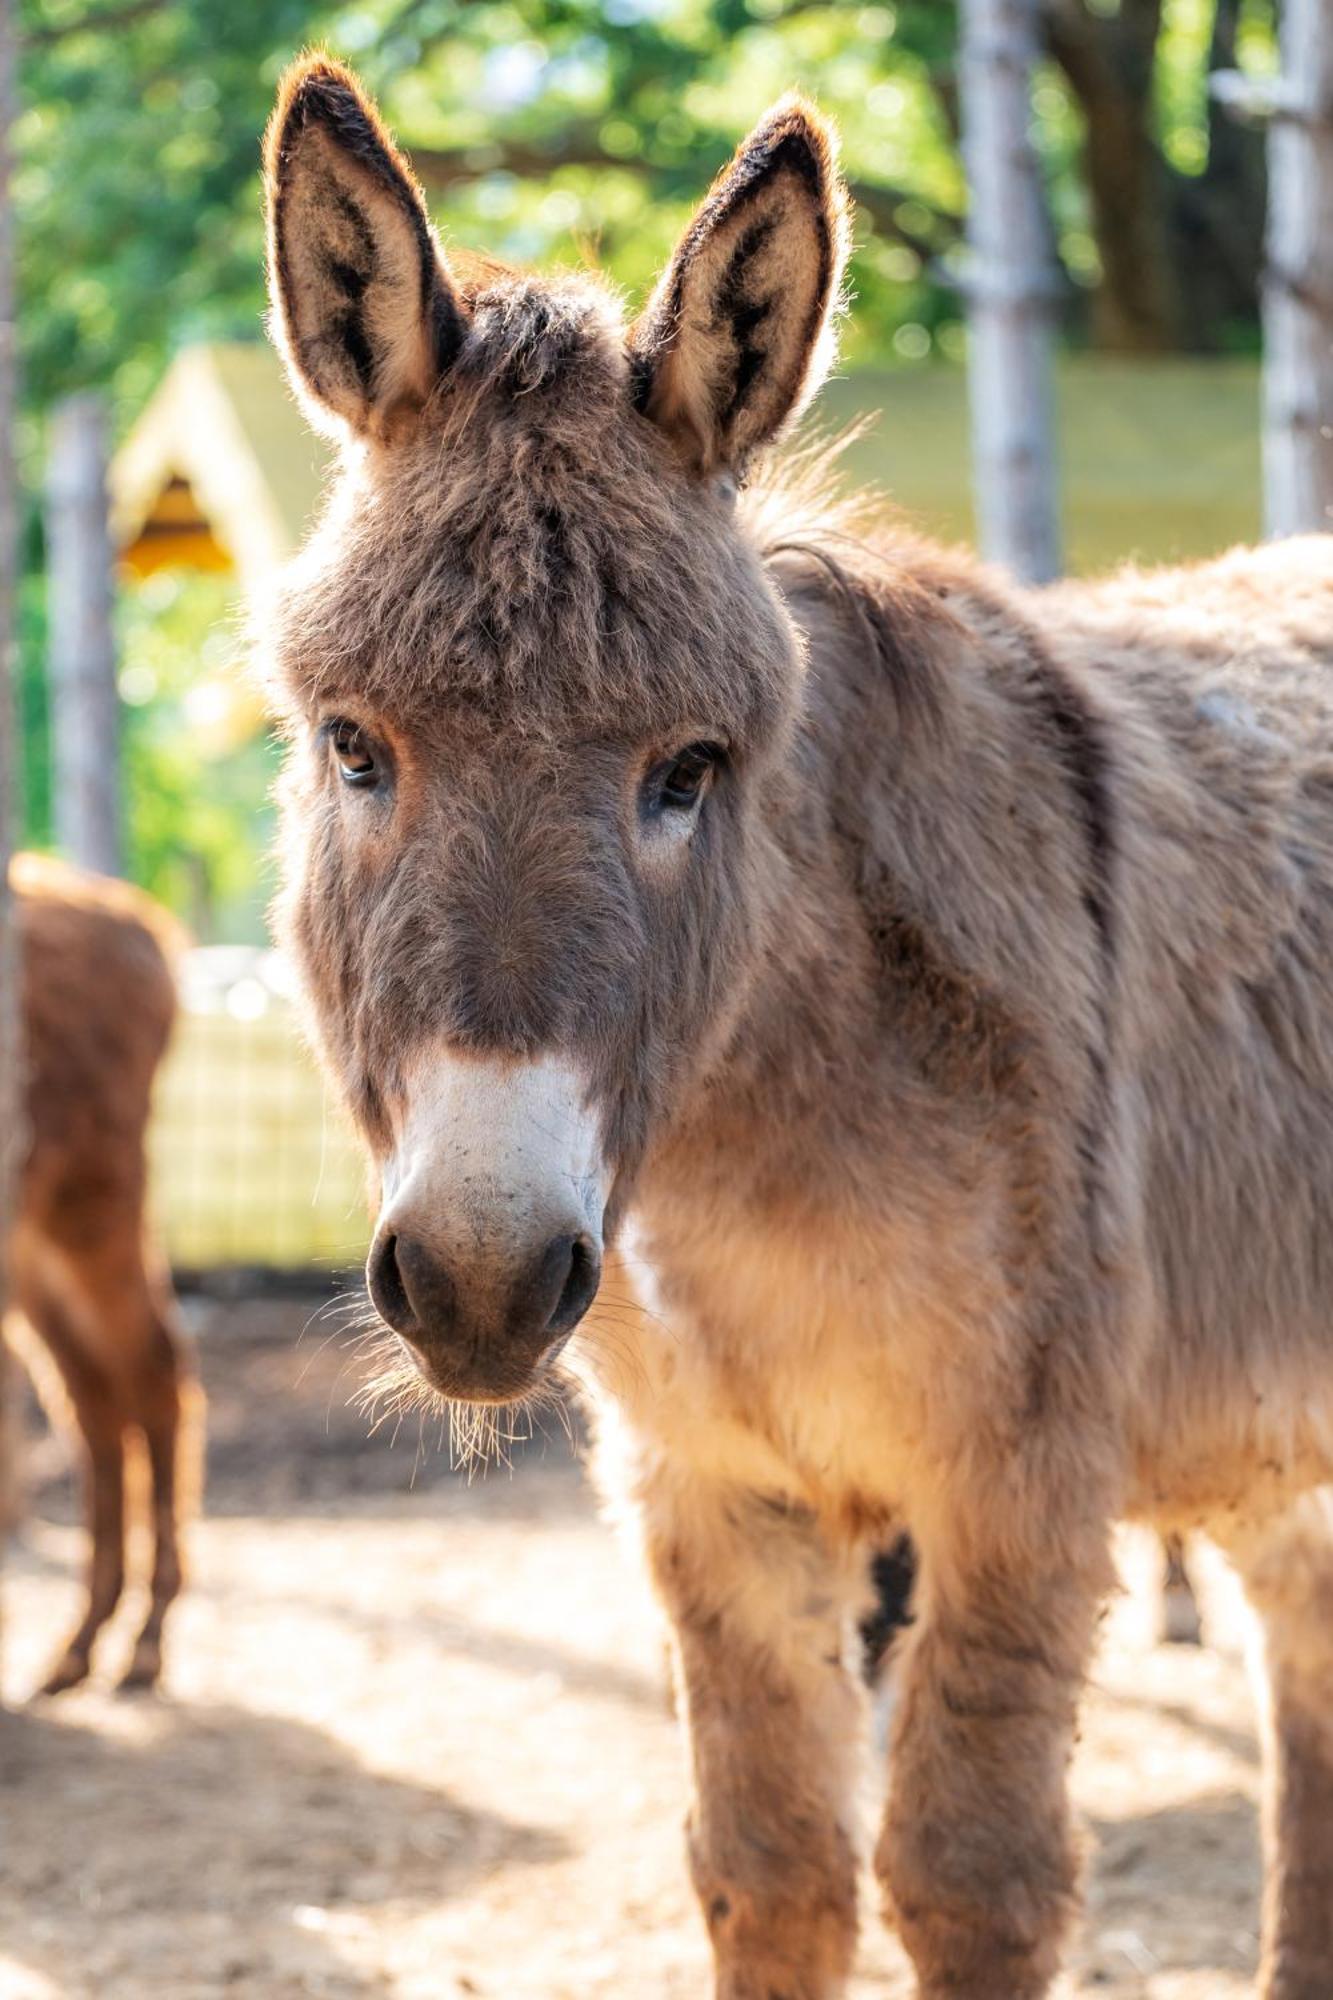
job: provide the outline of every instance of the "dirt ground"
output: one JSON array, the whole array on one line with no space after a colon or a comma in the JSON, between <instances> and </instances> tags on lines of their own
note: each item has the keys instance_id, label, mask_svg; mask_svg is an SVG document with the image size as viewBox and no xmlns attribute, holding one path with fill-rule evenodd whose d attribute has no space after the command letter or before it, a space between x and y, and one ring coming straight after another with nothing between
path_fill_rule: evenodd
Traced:
<instances>
[{"instance_id":1,"label":"dirt ground","mask_svg":"<svg viewBox=\"0 0 1333 2000\"><path fill-rule=\"evenodd\" d=\"M0 2000L285 2000L296 1995L341 2000L704 2000L707 1954L682 1867L683 1764L664 1689L659 1628L630 1559L603 1523L561 1433L470 1485L405 1430L395 1442L345 1407L336 1344L321 1352L307 1302L193 1307L211 1405L207 1513L193 1533L193 1586L177 1612L163 1697L127 1701L108 1692L138 1603L106 1639L99 1684L39 1706L24 1701L76 1610L81 1547L60 1444L47 1438L30 1454L31 1512L12 1550L5 1582L7 1715L0 1716ZM1225 2000L1251 1991L1257 1932L1257 1754L1245 1666L1243 1613L1222 1567L1199 1554L1211 1644L1198 1651L1153 1644L1152 1547L1126 1539L1127 1592L1111 1614L1085 1717L1073 1786L1093 1854L1088 1917L1064 1992L1123 2000ZM911 1983L869 1895L855 2000L907 2000Z\"/></svg>"}]
</instances>

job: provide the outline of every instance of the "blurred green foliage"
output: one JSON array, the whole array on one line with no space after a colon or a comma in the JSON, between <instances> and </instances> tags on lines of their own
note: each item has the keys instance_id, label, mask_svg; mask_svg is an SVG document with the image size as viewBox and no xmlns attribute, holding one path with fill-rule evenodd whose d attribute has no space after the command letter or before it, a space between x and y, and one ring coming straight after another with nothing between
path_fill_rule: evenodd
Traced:
<instances>
[{"instance_id":1,"label":"blurred green foliage","mask_svg":"<svg viewBox=\"0 0 1333 2000\"><path fill-rule=\"evenodd\" d=\"M446 236L516 261L598 259L637 297L647 288L695 200L749 123L785 88L803 87L837 118L858 210L857 304L848 359L956 351L958 247L965 193L956 142L955 13L951 0L713 0L325 0L25 0L24 110L17 135L26 382L34 405L83 384L111 385L127 412L149 393L167 353L182 341L257 332L262 308L258 143L282 66L304 44L323 44L359 68L413 157ZM1206 67L1222 53L1257 68L1272 63L1271 0L1049 0L1053 51L1035 91L1034 128L1049 170L1058 250L1073 298L1096 285L1104 262L1082 164L1086 101L1096 89L1130 91L1129 44L1148 36L1147 134L1165 178L1206 179L1216 128L1207 108Z\"/></svg>"},{"instance_id":2,"label":"blurred green foliage","mask_svg":"<svg viewBox=\"0 0 1333 2000\"><path fill-rule=\"evenodd\" d=\"M598 261L637 299L646 292L695 202L749 123L785 88L802 87L837 119L857 209L854 306L843 348L847 370L961 357L961 238L965 193L957 143L956 16L945 0L322 0L22 0L23 108L17 132L25 471L34 493L41 477L44 415L55 397L88 384L108 390L122 429L152 392L173 349L199 339L259 336L263 308L259 141L281 68L302 45L321 44L359 68L413 159L445 239L524 263ZM1034 128L1046 167L1069 343L1146 350L1253 350L1263 193L1261 139L1218 123L1205 87L1210 65L1273 66L1273 0L1045 0L1048 50L1034 97ZM207 930L251 929L271 754L262 743L223 759L206 756L188 704L218 641L219 586L203 578L126 591L121 620L128 693L124 730L134 870ZM49 833L40 534L33 529L23 607L23 716L28 837ZM1150 198L1125 204L1120 178L1131 167ZM1087 135L1113 127L1125 139L1099 152Z\"/></svg>"},{"instance_id":3,"label":"blurred green foliage","mask_svg":"<svg viewBox=\"0 0 1333 2000\"><path fill-rule=\"evenodd\" d=\"M276 746L266 731L254 731L250 704L236 700L245 683L244 646L235 594L224 577L165 569L120 594L119 629L128 861L130 872L178 911L200 939L258 939L268 893L272 811L270 795L277 762Z\"/></svg>"},{"instance_id":4,"label":"blurred green foliage","mask_svg":"<svg viewBox=\"0 0 1333 2000\"><path fill-rule=\"evenodd\" d=\"M259 941L268 891L277 747L267 733L254 731L249 704L242 704L241 727L234 721L235 691L244 687L245 666L235 590L224 576L167 569L121 592L116 609L121 698L120 739L128 873L178 912L201 941ZM22 817L25 844L46 848L53 840L44 577L35 569L24 578L20 604L20 682Z\"/></svg>"}]
</instances>

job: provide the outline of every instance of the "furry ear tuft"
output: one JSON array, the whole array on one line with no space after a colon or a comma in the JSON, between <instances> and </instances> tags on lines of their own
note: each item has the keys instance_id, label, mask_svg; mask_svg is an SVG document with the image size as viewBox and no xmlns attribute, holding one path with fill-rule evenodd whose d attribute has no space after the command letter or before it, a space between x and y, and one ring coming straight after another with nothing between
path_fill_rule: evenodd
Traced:
<instances>
[{"instance_id":1,"label":"furry ear tuft","mask_svg":"<svg viewBox=\"0 0 1333 2000\"><path fill-rule=\"evenodd\" d=\"M332 416L357 432L388 435L403 412L421 408L453 359L467 330L463 310L433 235L420 191L354 76L342 65L319 55L299 59L284 76L265 140L269 283L273 329L291 378L317 423Z\"/></svg>"},{"instance_id":2,"label":"furry ear tuft","mask_svg":"<svg viewBox=\"0 0 1333 2000\"><path fill-rule=\"evenodd\" d=\"M696 215L630 338L643 411L669 434L688 463L703 475L724 467L743 472L747 458L777 435L818 388L832 358L832 331L849 239L848 200L837 170L833 134L808 104L793 96L778 103L744 142Z\"/></svg>"}]
</instances>

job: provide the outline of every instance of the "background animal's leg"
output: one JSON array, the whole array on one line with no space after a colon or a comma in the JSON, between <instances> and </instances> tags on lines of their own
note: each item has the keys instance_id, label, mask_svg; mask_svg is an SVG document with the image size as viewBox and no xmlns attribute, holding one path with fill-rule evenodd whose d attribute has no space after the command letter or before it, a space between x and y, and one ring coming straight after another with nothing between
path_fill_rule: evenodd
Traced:
<instances>
[{"instance_id":1,"label":"background animal's leg","mask_svg":"<svg viewBox=\"0 0 1333 2000\"><path fill-rule=\"evenodd\" d=\"M124 1581L124 1478L123 1417L112 1383L89 1355L76 1317L52 1289L24 1296L24 1308L54 1359L85 1445L86 1517L91 1536L86 1609L82 1620L43 1682L42 1692L54 1695L87 1679L95 1638L118 1604Z\"/></svg>"},{"instance_id":2,"label":"background animal's leg","mask_svg":"<svg viewBox=\"0 0 1333 2000\"><path fill-rule=\"evenodd\" d=\"M182 1487L192 1483L187 1475L187 1460L192 1458L198 1444L194 1386L187 1372L182 1342L169 1314L148 1290L147 1305L149 1331L146 1348L135 1377L131 1408L133 1421L141 1428L146 1446L151 1482L154 1549L148 1613L121 1685L126 1691L155 1686L161 1671L163 1630L168 1611L184 1581L180 1547L180 1523L183 1507Z\"/></svg>"},{"instance_id":3,"label":"background animal's leg","mask_svg":"<svg viewBox=\"0 0 1333 2000\"><path fill-rule=\"evenodd\" d=\"M18 1386L19 1368L8 1341L16 1320L0 1321L0 1544L19 1527L25 1512L24 1475L24 1454L25 1444Z\"/></svg>"},{"instance_id":4,"label":"background animal's leg","mask_svg":"<svg viewBox=\"0 0 1333 2000\"><path fill-rule=\"evenodd\" d=\"M737 1489L705 1491L683 1481L676 1492L651 1496L646 1524L649 1561L675 1627L682 1703L690 1737L695 1788L689 1830L691 1868L715 1952L717 2000L833 2000L842 1992L856 1942L855 1873L851 1804L863 1704L855 1673L848 1671L843 1652L855 1649L846 1611L851 1584L821 1541L811 1516Z\"/></svg>"},{"instance_id":5,"label":"background animal's leg","mask_svg":"<svg viewBox=\"0 0 1333 2000\"><path fill-rule=\"evenodd\" d=\"M1197 1645L1202 1644L1202 1625L1196 1597L1186 1564L1184 1543L1179 1535L1171 1534L1163 1539L1164 1569L1161 1605L1161 1636L1166 1643Z\"/></svg>"},{"instance_id":6,"label":"background animal's leg","mask_svg":"<svg viewBox=\"0 0 1333 2000\"><path fill-rule=\"evenodd\" d=\"M1048 1512L1043 1527L1031 1512L1025 1532L1020 1495L996 1495L983 1517L924 1533L913 1523L921 1566L914 1625L899 1644L888 1810L875 1861L888 1909L914 1962L924 2000L1035 2000L1047 1991L1076 1902L1078 1867L1068 1821L1065 1776L1081 1685L1103 1596L1112 1582L1107 1523L1078 1525Z\"/></svg>"},{"instance_id":7,"label":"background animal's leg","mask_svg":"<svg viewBox=\"0 0 1333 2000\"><path fill-rule=\"evenodd\" d=\"M1326 2000L1333 1988L1333 1487L1307 1497L1265 1529L1240 1529L1223 1538L1264 1627L1269 1707L1266 1753L1268 1767L1265 1815L1266 1877L1260 1991L1265 2000Z\"/></svg>"},{"instance_id":8,"label":"background animal's leg","mask_svg":"<svg viewBox=\"0 0 1333 2000\"><path fill-rule=\"evenodd\" d=\"M186 1380L183 1338L173 1324L169 1290L146 1266L143 1244L143 1219L140 1205L128 1201L100 1218L97 1230L66 1249L73 1287L87 1309L80 1322L95 1360L114 1384L124 1421L141 1432L145 1442L151 1483L154 1552L149 1613L122 1685L132 1688L152 1685L160 1672L163 1624L182 1581L178 1528L181 1498L182 1406Z\"/></svg>"}]
</instances>

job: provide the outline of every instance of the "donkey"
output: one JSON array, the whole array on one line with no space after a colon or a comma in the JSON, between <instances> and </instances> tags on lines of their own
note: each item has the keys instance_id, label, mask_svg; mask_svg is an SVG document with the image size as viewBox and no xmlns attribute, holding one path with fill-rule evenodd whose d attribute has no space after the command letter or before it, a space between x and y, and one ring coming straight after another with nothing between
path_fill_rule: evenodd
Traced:
<instances>
[{"instance_id":1,"label":"donkey","mask_svg":"<svg viewBox=\"0 0 1333 2000\"><path fill-rule=\"evenodd\" d=\"M96 1637L118 1604L124 1579L126 1433L142 1434L151 1479L154 1546L149 1609L121 1686L151 1688L160 1675L164 1622L183 1581L178 1528L199 1401L166 1278L147 1242L145 1136L152 1084L174 1023L176 996L170 961L176 945L168 917L145 897L126 887L24 855L13 864L22 963L27 1137L16 1225L9 1248L10 1299L50 1357L85 1444L91 1553L85 1613L44 1683L43 1693L56 1694L87 1679Z\"/></svg>"},{"instance_id":2,"label":"donkey","mask_svg":"<svg viewBox=\"0 0 1333 2000\"><path fill-rule=\"evenodd\" d=\"M1078 1891L1065 1770L1119 1516L1216 1534L1239 1562L1268 1632L1274 1750L1264 1982L1268 2000L1316 2000L1333 1980L1333 1504L1333 1180L1333 541L1300 540L1183 571L1029 592L896 526L855 525L812 474L759 476L759 461L828 367L848 216L827 127L798 99L780 102L737 151L632 326L602 284L447 263L409 171L349 72L316 56L288 72L266 142L273 326L298 397L344 448L333 498L271 613L269 673L290 736L280 931L301 964L323 1050L367 1142L380 1196L368 1287L409 1364L443 1400L498 1405L539 1391L561 1353L597 1403L603 1476L631 1510L673 1629L694 1774L688 1850L725 2000L828 2000L843 1990L855 1944L856 1615L865 1615L866 1553L910 1529L921 1571L899 1658L889 1800L875 1865L926 2000L1028 2000L1049 1990ZM615 1241L651 1308L634 1334L584 1319Z\"/></svg>"}]
</instances>

